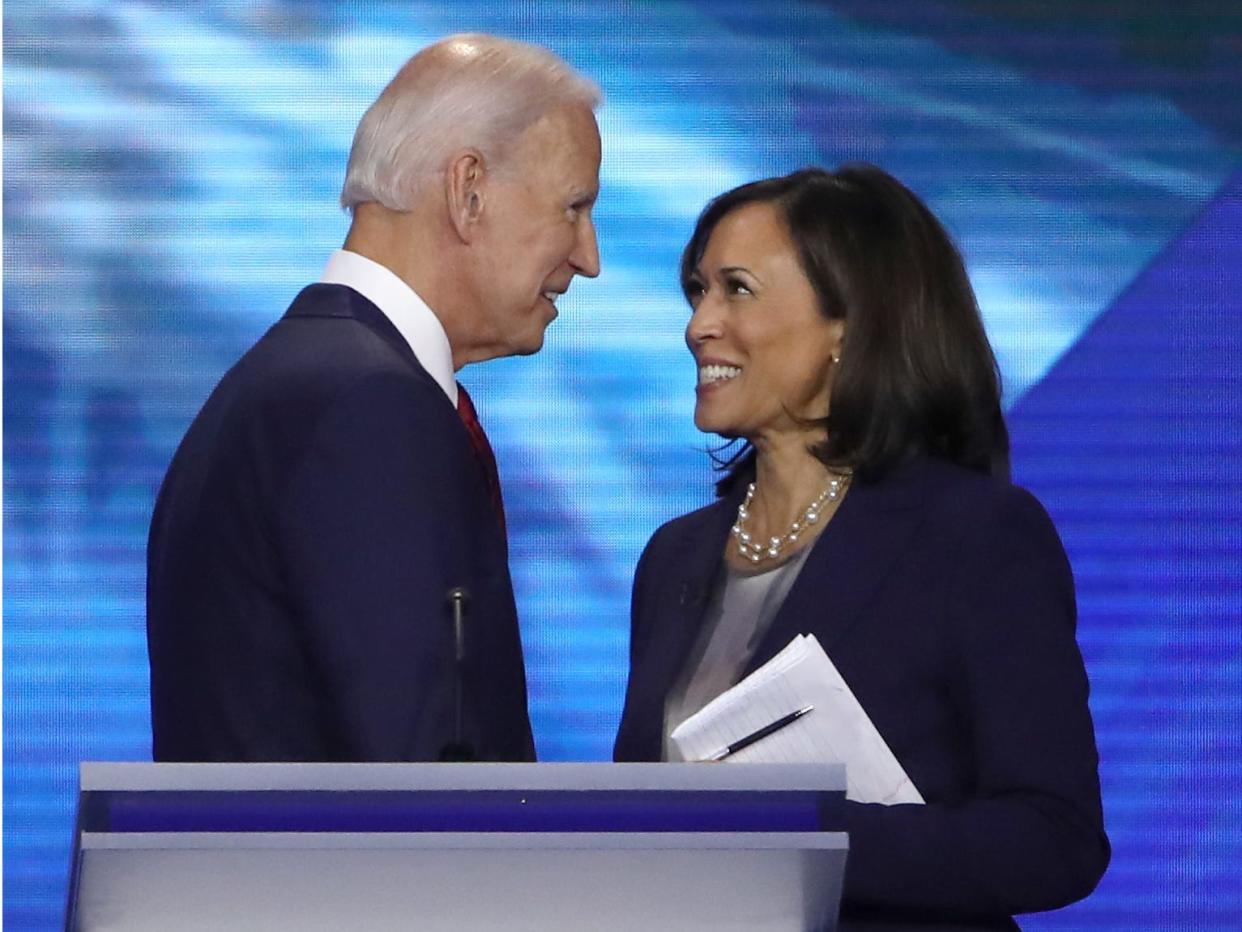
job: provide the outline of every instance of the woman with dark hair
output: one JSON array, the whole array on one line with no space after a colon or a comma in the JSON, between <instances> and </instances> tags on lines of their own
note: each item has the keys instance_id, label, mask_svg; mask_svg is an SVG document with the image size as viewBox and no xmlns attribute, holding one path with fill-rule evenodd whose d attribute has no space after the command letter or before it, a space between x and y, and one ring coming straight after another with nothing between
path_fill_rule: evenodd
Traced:
<instances>
[{"instance_id":1,"label":"woman with dark hair","mask_svg":"<svg viewBox=\"0 0 1242 932\"><path fill-rule=\"evenodd\" d=\"M629 685L614 754L617 761L675 759L669 735L679 723L777 654L797 634L814 634L924 802L888 805L847 799L845 821L850 837L841 928L1012 929L1014 913L1058 908L1089 894L1108 863L1086 674L1076 640L1074 582L1061 542L1045 511L1029 493L1010 484L999 375L961 258L941 224L908 188L873 166L849 166L835 172L811 169L738 187L708 204L683 255L680 281L693 312L685 334L697 367L695 423L701 430L744 441L710 506L671 521L655 532L640 561L634 582Z\"/></svg>"}]
</instances>

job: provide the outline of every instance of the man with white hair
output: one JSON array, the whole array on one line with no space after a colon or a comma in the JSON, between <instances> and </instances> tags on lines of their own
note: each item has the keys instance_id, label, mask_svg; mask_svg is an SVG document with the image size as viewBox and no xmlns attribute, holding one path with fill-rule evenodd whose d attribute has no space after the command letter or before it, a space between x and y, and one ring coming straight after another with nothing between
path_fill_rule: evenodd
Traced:
<instances>
[{"instance_id":1,"label":"man with white hair","mask_svg":"<svg viewBox=\"0 0 1242 932\"><path fill-rule=\"evenodd\" d=\"M574 276L597 276L600 262L590 213L599 187L598 88L544 48L489 36L457 35L422 50L404 66L363 117L356 132L341 200L354 218L343 248L330 257L320 282L302 290L281 320L225 375L191 426L174 458L156 503L148 553L148 628L155 760L531 760L534 756L499 486L489 444L454 373L468 363L537 351ZM457 625L449 602L465 612Z\"/></svg>"}]
</instances>

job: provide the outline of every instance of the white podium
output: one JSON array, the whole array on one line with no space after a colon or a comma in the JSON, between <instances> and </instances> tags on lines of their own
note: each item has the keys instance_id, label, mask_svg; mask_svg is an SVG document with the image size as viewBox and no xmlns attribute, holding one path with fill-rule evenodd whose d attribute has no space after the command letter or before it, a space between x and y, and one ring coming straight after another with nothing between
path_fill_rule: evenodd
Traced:
<instances>
[{"instance_id":1,"label":"white podium","mask_svg":"<svg viewBox=\"0 0 1242 932\"><path fill-rule=\"evenodd\" d=\"M84 764L66 918L67 930L542 930L833 930L848 844L841 828L845 772L840 766L733 764Z\"/></svg>"}]
</instances>

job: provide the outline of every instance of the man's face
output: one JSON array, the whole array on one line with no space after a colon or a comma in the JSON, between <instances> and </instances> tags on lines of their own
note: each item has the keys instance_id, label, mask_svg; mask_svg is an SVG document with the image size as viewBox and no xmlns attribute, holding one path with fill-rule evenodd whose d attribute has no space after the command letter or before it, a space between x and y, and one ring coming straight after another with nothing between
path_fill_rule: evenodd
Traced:
<instances>
[{"instance_id":1,"label":"man's face","mask_svg":"<svg viewBox=\"0 0 1242 932\"><path fill-rule=\"evenodd\" d=\"M591 211L598 193L601 152L600 135L593 115L587 107L567 107L551 111L523 132L509 158L491 172L483 215L482 235L477 243L480 259L478 289L480 319L487 333L479 335L498 355L532 354L541 348L545 329L556 316L555 300L567 290L575 274L593 278L599 274L599 257Z\"/></svg>"}]
</instances>

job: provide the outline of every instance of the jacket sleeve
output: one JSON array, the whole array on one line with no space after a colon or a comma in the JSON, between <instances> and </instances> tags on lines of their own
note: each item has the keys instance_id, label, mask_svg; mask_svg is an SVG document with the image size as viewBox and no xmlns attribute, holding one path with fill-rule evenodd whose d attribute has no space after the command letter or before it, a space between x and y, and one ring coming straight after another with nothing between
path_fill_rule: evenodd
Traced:
<instances>
[{"instance_id":1,"label":"jacket sleeve","mask_svg":"<svg viewBox=\"0 0 1242 932\"><path fill-rule=\"evenodd\" d=\"M956 570L948 586L948 635L960 668L951 671L963 700L965 742L975 787L962 801L888 806L847 802L846 821L850 842L844 897L849 904L952 915L1002 916L1061 907L1087 895L1101 878L1111 854L1103 826L1094 731L1088 707L1088 682L1075 637L1076 610L1071 572L1056 530L1040 504L1023 490L1007 489L993 512L968 538L954 557Z\"/></svg>"}]
</instances>

